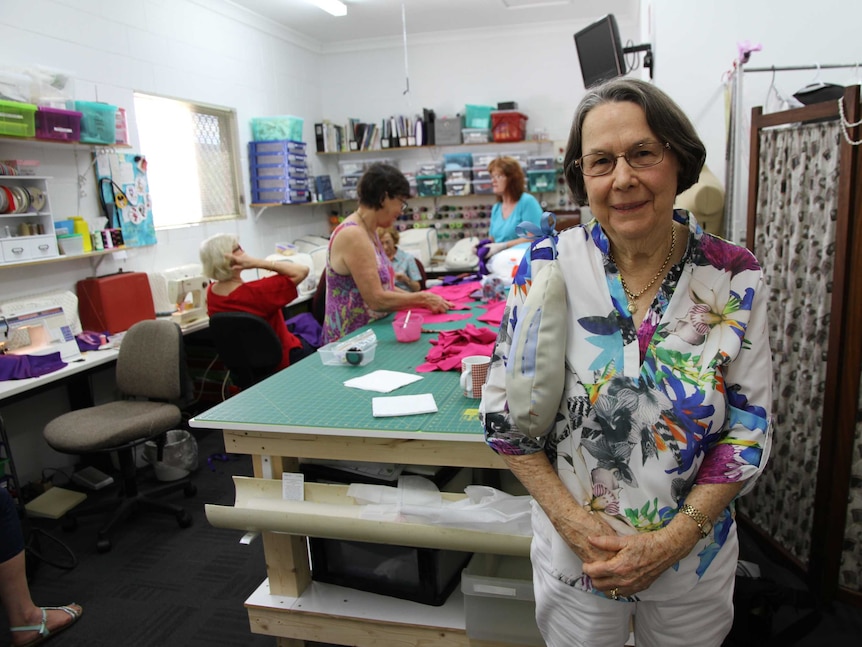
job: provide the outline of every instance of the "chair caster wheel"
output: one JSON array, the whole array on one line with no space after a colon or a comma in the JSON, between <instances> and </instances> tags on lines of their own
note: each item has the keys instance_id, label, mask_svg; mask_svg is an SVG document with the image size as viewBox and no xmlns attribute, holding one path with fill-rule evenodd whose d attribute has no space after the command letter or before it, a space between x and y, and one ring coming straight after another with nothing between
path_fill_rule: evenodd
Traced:
<instances>
[{"instance_id":1,"label":"chair caster wheel","mask_svg":"<svg viewBox=\"0 0 862 647\"><path fill-rule=\"evenodd\" d=\"M184 488L183 492L186 498L191 498L197 494L197 490L196 486L192 483L188 483Z\"/></svg>"},{"instance_id":2,"label":"chair caster wheel","mask_svg":"<svg viewBox=\"0 0 862 647\"><path fill-rule=\"evenodd\" d=\"M61 522L61 526L63 530L67 532L71 532L77 529L77 519L70 517L64 517Z\"/></svg>"},{"instance_id":3,"label":"chair caster wheel","mask_svg":"<svg viewBox=\"0 0 862 647\"><path fill-rule=\"evenodd\" d=\"M186 528L191 526L193 521L191 515L186 511L177 514L176 516L178 524L182 528Z\"/></svg>"},{"instance_id":4,"label":"chair caster wheel","mask_svg":"<svg viewBox=\"0 0 862 647\"><path fill-rule=\"evenodd\" d=\"M108 539L99 539L96 544L97 552L100 553L106 553L110 551L112 547L112 542Z\"/></svg>"}]
</instances>

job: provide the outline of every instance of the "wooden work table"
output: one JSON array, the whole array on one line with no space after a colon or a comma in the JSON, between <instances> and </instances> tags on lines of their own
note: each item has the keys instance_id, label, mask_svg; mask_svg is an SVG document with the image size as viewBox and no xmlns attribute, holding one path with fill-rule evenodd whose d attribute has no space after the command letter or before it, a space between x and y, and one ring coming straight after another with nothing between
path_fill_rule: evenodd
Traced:
<instances>
[{"instance_id":1,"label":"wooden work table","mask_svg":"<svg viewBox=\"0 0 862 647\"><path fill-rule=\"evenodd\" d=\"M443 606L436 607L311 581L305 535L450 549L452 532L465 534L454 540L466 551L528 555L529 538L429 526L426 532L403 535L397 524L372 527L356 521L326 525L319 535L302 527L307 515L269 514L243 513L239 500L254 500L270 487L264 480L280 479L283 472L297 471L299 458L317 458L479 468L506 469L503 460L486 446L478 417L478 400L462 397L457 372L433 372L389 395L434 393L438 413L387 418L373 418L370 399L384 394L343 387L344 381L382 368L412 373L423 360L433 335L424 333L420 342L401 344L394 340L390 317L371 325L379 340L374 360L364 367L324 366L318 356L310 357L192 419L192 427L224 429L225 451L252 455L255 479L237 479L237 506L207 506L208 518L217 525L262 532L268 577L246 602L253 632L279 637L278 644L295 646L310 641L377 647L384 645L490 645L471 640L466 636L462 594L458 588ZM484 326L474 319L425 327L437 330L462 327L468 322ZM485 311L474 306L473 318Z\"/></svg>"}]
</instances>

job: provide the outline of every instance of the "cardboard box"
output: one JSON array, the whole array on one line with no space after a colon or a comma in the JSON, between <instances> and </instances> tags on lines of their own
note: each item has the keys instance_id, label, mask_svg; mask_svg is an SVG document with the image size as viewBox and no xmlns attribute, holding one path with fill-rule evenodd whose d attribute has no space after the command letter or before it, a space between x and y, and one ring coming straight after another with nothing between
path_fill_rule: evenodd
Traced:
<instances>
[{"instance_id":1,"label":"cardboard box","mask_svg":"<svg viewBox=\"0 0 862 647\"><path fill-rule=\"evenodd\" d=\"M147 274L142 272L121 272L116 274L79 280L77 284L78 308L82 329L113 334L127 330L135 323L142 320L155 319L155 308L149 281Z\"/></svg>"}]
</instances>

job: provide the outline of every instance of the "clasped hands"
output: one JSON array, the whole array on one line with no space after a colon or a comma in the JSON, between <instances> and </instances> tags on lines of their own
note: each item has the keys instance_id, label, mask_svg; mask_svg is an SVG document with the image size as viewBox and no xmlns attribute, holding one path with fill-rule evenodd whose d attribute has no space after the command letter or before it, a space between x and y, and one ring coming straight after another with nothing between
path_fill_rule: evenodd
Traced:
<instances>
[{"instance_id":1,"label":"clasped hands","mask_svg":"<svg viewBox=\"0 0 862 647\"><path fill-rule=\"evenodd\" d=\"M596 518L596 524L588 529L576 530L563 536L583 563L583 572L591 578L593 587L613 598L631 596L647 588L666 570L688 554L692 547L687 540L671 527L665 527L655 531L619 536L605 523Z\"/></svg>"}]
</instances>

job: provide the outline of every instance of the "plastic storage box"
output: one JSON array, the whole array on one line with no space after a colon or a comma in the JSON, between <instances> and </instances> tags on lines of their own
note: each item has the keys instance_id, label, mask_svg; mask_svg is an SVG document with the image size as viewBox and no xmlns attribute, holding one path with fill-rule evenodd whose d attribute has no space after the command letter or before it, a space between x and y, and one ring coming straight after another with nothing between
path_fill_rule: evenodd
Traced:
<instances>
[{"instance_id":1,"label":"plastic storage box","mask_svg":"<svg viewBox=\"0 0 862 647\"><path fill-rule=\"evenodd\" d=\"M22 137L35 137L35 114L37 109L36 105L3 100L0 100L0 135L6 135Z\"/></svg>"},{"instance_id":2,"label":"plastic storage box","mask_svg":"<svg viewBox=\"0 0 862 647\"><path fill-rule=\"evenodd\" d=\"M106 103L83 101L75 101L75 110L82 113L80 141L85 143L108 144L114 144L116 140L116 117L117 107Z\"/></svg>"},{"instance_id":3,"label":"plastic storage box","mask_svg":"<svg viewBox=\"0 0 862 647\"><path fill-rule=\"evenodd\" d=\"M252 188L252 202L255 204L297 204L309 202L311 193L307 190L295 190L286 188L278 189L263 189L257 190Z\"/></svg>"},{"instance_id":4,"label":"plastic storage box","mask_svg":"<svg viewBox=\"0 0 862 647\"><path fill-rule=\"evenodd\" d=\"M434 175L417 175L417 193L419 197L429 197L440 196L444 194L444 174L436 174Z\"/></svg>"},{"instance_id":5,"label":"plastic storage box","mask_svg":"<svg viewBox=\"0 0 862 647\"><path fill-rule=\"evenodd\" d=\"M473 172L472 168L454 168L445 172L446 181L456 181L473 180Z\"/></svg>"},{"instance_id":6,"label":"plastic storage box","mask_svg":"<svg viewBox=\"0 0 862 647\"><path fill-rule=\"evenodd\" d=\"M290 140L301 142L303 138L303 127L304 121L302 118L290 115L283 116L259 117L251 118L251 128L254 141Z\"/></svg>"},{"instance_id":7,"label":"plastic storage box","mask_svg":"<svg viewBox=\"0 0 862 647\"><path fill-rule=\"evenodd\" d=\"M473 166L473 158L471 153L447 153L443 155L444 171L462 170L472 170Z\"/></svg>"},{"instance_id":8,"label":"plastic storage box","mask_svg":"<svg viewBox=\"0 0 862 647\"><path fill-rule=\"evenodd\" d=\"M446 188L446 195L451 196L461 196L470 195L471 191L471 180L448 180L445 182Z\"/></svg>"},{"instance_id":9,"label":"plastic storage box","mask_svg":"<svg viewBox=\"0 0 862 647\"><path fill-rule=\"evenodd\" d=\"M526 124L528 117L522 113L514 110L505 110L491 112L493 139L496 142L507 142L524 141L526 132Z\"/></svg>"},{"instance_id":10,"label":"plastic storage box","mask_svg":"<svg viewBox=\"0 0 862 647\"><path fill-rule=\"evenodd\" d=\"M362 161L338 161L340 175L344 176L349 175L361 175L364 171L366 167L366 162Z\"/></svg>"},{"instance_id":11,"label":"plastic storage box","mask_svg":"<svg viewBox=\"0 0 862 647\"><path fill-rule=\"evenodd\" d=\"M436 549L429 549L317 538L309 538L313 580L319 581L435 606L441 606L458 584L459 575L471 557L471 553Z\"/></svg>"},{"instance_id":12,"label":"plastic storage box","mask_svg":"<svg viewBox=\"0 0 862 647\"><path fill-rule=\"evenodd\" d=\"M480 554L475 554L463 572L461 579L461 588L464 598L466 629L467 636L471 639L540 646L545 644L538 630L535 619L535 600L533 591L531 563L527 557L520 557Z\"/></svg>"},{"instance_id":13,"label":"plastic storage box","mask_svg":"<svg viewBox=\"0 0 862 647\"><path fill-rule=\"evenodd\" d=\"M248 143L249 157L250 166L290 165L295 166L306 166L307 158L304 152L304 143L285 140L254 142Z\"/></svg>"},{"instance_id":14,"label":"plastic storage box","mask_svg":"<svg viewBox=\"0 0 862 647\"><path fill-rule=\"evenodd\" d=\"M435 175L443 173L443 163L439 161L430 161L418 163L416 175L419 176L423 176Z\"/></svg>"},{"instance_id":15,"label":"plastic storage box","mask_svg":"<svg viewBox=\"0 0 862 647\"><path fill-rule=\"evenodd\" d=\"M462 139L464 144L470 144L489 143L491 140L491 130L486 128L466 128L462 130Z\"/></svg>"},{"instance_id":16,"label":"plastic storage box","mask_svg":"<svg viewBox=\"0 0 862 647\"><path fill-rule=\"evenodd\" d=\"M36 137L40 139L67 141L80 141L82 113L77 111L73 111L51 108L39 107L35 115Z\"/></svg>"},{"instance_id":17,"label":"plastic storage box","mask_svg":"<svg viewBox=\"0 0 862 647\"><path fill-rule=\"evenodd\" d=\"M276 177L286 177L304 179L308 177L308 170L306 166L276 165L267 165L263 166L251 166L251 175L253 180L261 178Z\"/></svg>"},{"instance_id":18,"label":"plastic storage box","mask_svg":"<svg viewBox=\"0 0 862 647\"><path fill-rule=\"evenodd\" d=\"M435 122L435 145L456 145L461 143L461 138L462 120L460 116L452 118L438 118Z\"/></svg>"},{"instance_id":19,"label":"plastic storage box","mask_svg":"<svg viewBox=\"0 0 862 647\"><path fill-rule=\"evenodd\" d=\"M527 170L528 190L531 192L544 192L556 190L556 170Z\"/></svg>"},{"instance_id":20,"label":"plastic storage box","mask_svg":"<svg viewBox=\"0 0 862 647\"><path fill-rule=\"evenodd\" d=\"M489 129L491 125L491 112L495 109L494 106L487 106L466 104L465 109L465 114L464 127L468 129Z\"/></svg>"},{"instance_id":21,"label":"plastic storage box","mask_svg":"<svg viewBox=\"0 0 862 647\"><path fill-rule=\"evenodd\" d=\"M490 179L474 179L472 184L473 194L493 194L493 188L492 183Z\"/></svg>"}]
</instances>

